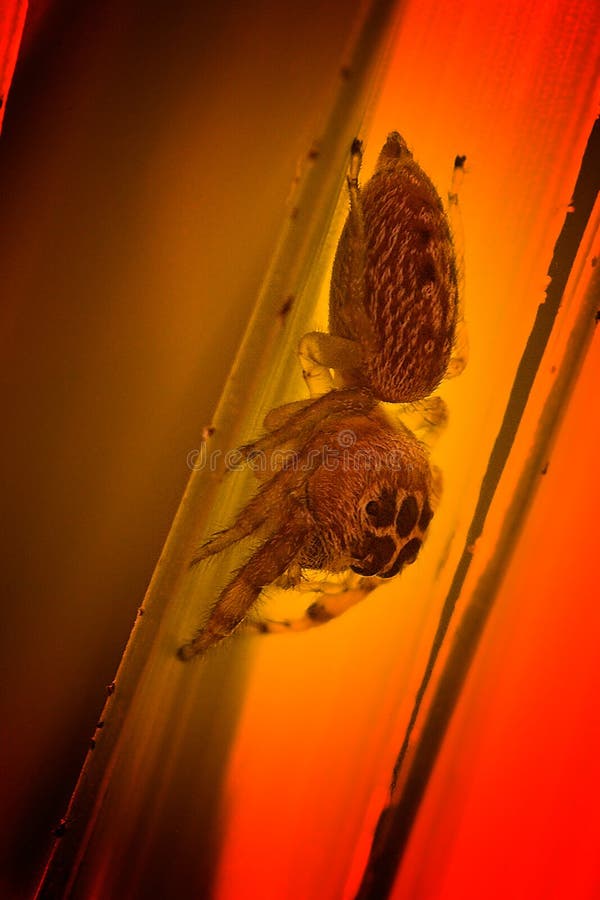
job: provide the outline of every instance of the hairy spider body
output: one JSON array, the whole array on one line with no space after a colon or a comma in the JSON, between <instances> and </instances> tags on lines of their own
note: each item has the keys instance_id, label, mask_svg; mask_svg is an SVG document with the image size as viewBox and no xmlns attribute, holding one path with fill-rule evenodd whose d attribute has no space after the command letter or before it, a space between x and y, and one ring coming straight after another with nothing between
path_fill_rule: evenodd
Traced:
<instances>
[{"instance_id":1,"label":"hairy spider body","mask_svg":"<svg viewBox=\"0 0 600 900\"><path fill-rule=\"evenodd\" d=\"M416 560L441 492L441 473L430 463L423 439L432 439L447 419L442 399L431 395L443 377L458 374L465 365L466 345L457 330L461 324L456 257L449 224L435 187L414 160L400 134L392 132L383 147L373 176L362 191L357 182L363 150L359 141L353 142L348 179L350 211L337 248L331 279L329 333L311 332L302 338L298 352L311 397L271 411L265 420L266 435L241 449L247 460L262 455L270 475L229 528L212 536L195 554L192 566L251 535L264 539L222 592L197 636L178 650L181 660L200 654L232 633L247 617L264 587L273 584L318 592L321 598L309 605L303 617L295 622L252 622L259 631L301 630L328 622L364 597L383 578L390 578ZM380 400L410 406L412 428L388 415ZM335 577L315 583L306 579L306 570L319 570Z\"/></svg>"},{"instance_id":2,"label":"hairy spider body","mask_svg":"<svg viewBox=\"0 0 600 900\"><path fill-rule=\"evenodd\" d=\"M334 573L350 569L362 575L388 577L394 568L407 536L416 532L421 510L429 500L431 489L431 475L426 454L408 430L402 427L392 432L383 418L375 410L368 415L345 417L342 422L331 422L306 445L305 453L322 461L306 484L304 502L318 528L311 532L298 557L300 568L319 569ZM400 535L397 523L398 509L407 495L415 498L414 521L403 521ZM340 492L340 470L352 476L346 479L345 490ZM343 447L346 435L357 435L351 446Z\"/></svg>"},{"instance_id":3,"label":"hairy spider body","mask_svg":"<svg viewBox=\"0 0 600 900\"><path fill-rule=\"evenodd\" d=\"M447 218L439 196L430 180L414 160L401 136L394 132L388 138L380 154L375 172L360 194L365 239L359 245L356 240L356 227L351 215L346 222L336 252L331 282L329 332L359 343L361 348L361 367L353 372L354 383L367 386L379 400L393 402L414 402L430 395L443 378L451 355L457 316L458 294L454 247ZM348 303L348 296L360 296L360 303ZM357 267L362 276L354 283Z\"/></svg>"}]
</instances>

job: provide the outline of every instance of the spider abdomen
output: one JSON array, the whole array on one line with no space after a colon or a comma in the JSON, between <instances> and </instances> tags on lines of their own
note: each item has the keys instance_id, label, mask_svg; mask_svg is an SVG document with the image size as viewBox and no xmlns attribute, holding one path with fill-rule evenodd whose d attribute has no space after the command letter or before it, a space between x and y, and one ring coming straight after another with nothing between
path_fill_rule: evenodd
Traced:
<instances>
[{"instance_id":1,"label":"spider abdomen","mask_svg":"<svg viewBox=\"0 0 600 900\"><path fill-rule=\"evenodd\" d=\"M359 342L363 350L364 365L358 378L380 400L392 402L411 402L429 396L443 378L451 356L457 317L458 292L454 249L448 221L440 199L431 181L414 160L401 136L394 131L388 138L380 155L375 173L360 193L364 227L364 249L362 257L358 255L350 219L346 224L339 243L333 270L330 298L330 332ZM360 327L361 318L352 307L360 305L369 327Z\"/></svg>"}]
</instances>

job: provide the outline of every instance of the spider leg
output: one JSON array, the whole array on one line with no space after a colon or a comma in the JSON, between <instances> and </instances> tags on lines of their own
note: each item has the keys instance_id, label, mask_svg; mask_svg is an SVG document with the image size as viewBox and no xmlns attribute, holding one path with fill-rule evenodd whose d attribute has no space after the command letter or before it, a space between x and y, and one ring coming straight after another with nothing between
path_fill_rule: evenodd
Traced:
<instances>
[{"instance_id":1,"label":"spider leg","mask_svg":"<svg viewBox=\"0 0 600 900\"><path fill-rule=\"evenodd\" d=\"M340 243L344 245L343 258L347 261L343 273L342 283L336 286L344 292L344 305L351 334L358 335L367 342L373 331L372 325L364 307L364 275L366 267L366 246L364 218L358 182L358 177L362 161L362 143L356 139L352 145L347 181L350 203L350 211ZM311 398L323 396L335 388L331 370L353 372L361 369L363 362L363 354L361 342L330 333L311 332L304 335L299 344L298 353L304 377Z\"/></svg>"},{"instance_id":2,"label":"spider leg","mask_svg":"<svg viewBox=\"0 0 600 900\"><path fill-rule=\"evenodd\" d=\"M309 587L306 583L304 590L320 590L320 597L308 606L303 615L296 619L277 621L268 619L249 622L253 629L263 634L293 632L301 632L324 624L341 615L353 606L362 601L376 586L376 580L357 577L351 572L354 577L350 583L354 585L347 588L343 583L335 582L316 582ZM328 590L323 590L325 584Z\"/></svg>"},{"instance_id":3,"label":"spider leg","mask_svg":"<svg viewBox=\"0 0 600 900\"><path fill-rule=\"evenodd\" d=\"M441 469L436 465L432 464L431 466L432 482L431 487L430 504L433 511L435 512L440 502L443 490L443 474Z\"/></svg>"},{"instance_id":4,"label":"spider leg","mask_svg":"<svg viewBox=\"0 0 600 900\"><path fill-rule=\"evenodd\" d=\"M291 418L296 413L305 408L312 402L310 398L302 400L289 402L273 409L266 415L263 424L264 428L268 431L273 431L277 430L287 423Z\"/></svg>"},{"instance_id":5,"label":"spider leg","mask_svg":"<svg viewBox=\"0 0 600 900\"><path fill-rule=\"evenodd\" d=\"M300 488L307 473L286 469L278 472L266 482L239 513L231 526L212 535L195 553L189 565L194 566L207 558L216 554L258 530L268 522L271 531L283 527L289 515L290 500Z\"/></svg>"},{"instance_id":6,"label":"spider leg","mask_svg":"<svg viewBox=\"0 0 600 900\"><path fill-rule=\"evenodd\" d=\"M397 412L397 416L415 435L418 439L423 441L431 450L443 432L448 422L448 410L447 405L440 395L432 395L422 400L402 405Z\"/></svg>"},{"instance_id":7,"label":"spider leg","mask_svg":"<svg viewBox=\"0 0 600 900\"><path fill-rule=\"evenodd\" d=\"M179 658L184 661L204 652L234 632L258 598L263 588L277 579L293 562L299 553L311 528L310 516L306 510L298 505L295 517L288 527L268 538L239 570L231 582L222 592L211 612L206 623L193 640L181 647L178 652Z\"/></svg>"},{"instance_id":8,"label":"spider leg","mask_svg":"<svg viewBox=\"0 0 600 900\"><path fill-rule=\"evenodd\" d=\"M464 249L464 234L459 199L460 189L464 175L464 167L465 157L457 156L455 160L451 185L448 195L448 215L454 242L458 288L458 306L454 345L452 355L445 374L445 378L452 378L461 374L468 362L469 349L468 334L464 314L465 278Z\"/></svg>"},{"instance_id":9,"label":"spider leg","mask_svg":"<svg viewBox=\"0 0 600 900\"><path fill-rule=\"evenodd\" d=\"M358 342L327 333L311 332L304 335L299 344L298 353L302 368L304 378L310 393L311 397L320 397L334 388L334 381L330 369L341 370L353 370L360 369L363 361L361 346Z\"/></svg>"},{"instance_id":10,"label":"spider leg","mask_svg":"<svg viewBox=\"0 0 600 900\"><path fill-rule=\"evenodd\" d=\"M329 333L312 332L305 335L300 342L298 351L305 381L312 397L321 396L335 387L348 387L362 383L362 372L364 368L364 355L374 343L374 328L365 307L365 274L367 266L367 251L365 222L358 180L362 157L362 143L356 139L352 145L347 180L350 208L339 243L333 267L330 292L330 324Z\"/></svg>"},{"instance_id":11,"label":"spider leg","mask_svg":"<svg viewBox=\"0 0 600 900\"><path fill-rule=\"evenodd\" d=\"M347 349L343 359L339 359L335 368L340 381L349 385L356 381L363 367L364 353L368 353L376 344L374 327L365 305L366 299L365 276L367 268L367 249L365 220L358 178L362 161L362 143L356 139L352 144L350 162L347 177L347 183L350 205L349 213L339 242L333 269L330 291L330 332L334 335L338 331L353 338L356 348L351 354ZM340 321L332 326L331 314L332 309Z\"/></svg>"},{"instance_id":12,"label":"spider leg","mask_svg":"<svg viewBox=\"0 0 600 900\"><path fill-rule=\"evenodd\" d=\"M244 459L252 459L258 453L265 452L281 445L300 444L307 439L322 422L332 418L369 412L376 406L376 401L368 389L349 388L341 390L333 390L324 395L313 400L293 413L282 425L261 438L238 449Z\"/></svg>"},{"instance_id":13,"label":"spider leg","mask_svg":"<svg viewBox=\"0 0 600 900\"><path fill-rule=\"evenodd\" d=\"M291 588L299 590L302 583L302 569L300 563L295 561L275 580L274 585L275 586L286 590Z\"/></svg>"},{"instance_id":14,"label":"spider leg","mask_svg":"<svg viewBox=\"0 0 600 900\"><path fill-rule=\"evenodd\" d=\"M357 587L365 581L365 577L348 570L344 574L343 579L335 578L310 579L302 576L302 569L292 566L289 573L286 573L276 581L275 585L285 589L292 588L299 593L321 593L334 594L343 592Z\"/></svg>"}]
</instances>

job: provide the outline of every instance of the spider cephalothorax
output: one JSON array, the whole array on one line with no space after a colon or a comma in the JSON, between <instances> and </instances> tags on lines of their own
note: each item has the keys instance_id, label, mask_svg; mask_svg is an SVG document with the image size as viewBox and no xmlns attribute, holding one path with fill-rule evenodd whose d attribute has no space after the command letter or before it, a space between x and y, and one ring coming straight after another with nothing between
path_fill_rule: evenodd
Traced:
<instances>
[{"instance_id":1,"label":"spider cephalothorax","mask_svg":"<svg viewBox=\"0 0 600 900\"><path fill-rule=\"evenodd\" d=\"M317 586L322 599L311 604L297 622L254 622L261 631L299 630L326 622L359 600L383 578L390 578L416 560L440 495L440 474L430 463L425 445L446 421L444 402L432 393L443 378L460 373L467 361L457 281L458 266L448 220L437 192L397 132L392 132L383 147L373 176L362 191L357 182L363 150L359 141L353 142L348 180L350 211L336 251L331 283L329 333L310 332L300 341L299 354L311 398L272 410L265 420L266 435L241 450L248 460L262 453L269 476L229 529L214 535L194 556L193 565L250 535L261 536L262 542L222 592L199 634L178 652L182 660L200 654L233 632L248 616L263 587L275 583L287 587L300 584L307 569L347 575L328 589L326 580ZM399 414L410 418L412 429L380 406L382 400L400 405ZM457 158L455 169L460 169L465 158ZM448 196L456 206L456 190Z\"/></svg>"},{"instance_id":2,"label":"spider cephalothorax","mask_svg":"<svg viewBox=\"0 0 600 900\"><path fill-rule=\"evenodd\" d=\"M348 418L324 429L306 450L317 450L321 463L309 477L306 487L306 505L315 523L315 540L299 556L300 567L337 572L349 569L361 575L388 577L398 572L404 563L414 561L432 514L430 503L432 491L431 471L425 449L406 428L400 425L392 431L381 415L374 414ZM329 457L320 452L324 439L330 449ZM335 444L342 444L338 451Z\"/></svg>"}]
</instances>

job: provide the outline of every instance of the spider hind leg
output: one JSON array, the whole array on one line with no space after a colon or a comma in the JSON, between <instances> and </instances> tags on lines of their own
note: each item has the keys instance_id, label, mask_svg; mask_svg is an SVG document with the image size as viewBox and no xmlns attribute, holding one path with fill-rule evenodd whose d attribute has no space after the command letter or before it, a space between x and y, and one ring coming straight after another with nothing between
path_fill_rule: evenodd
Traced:
<instances>
[{"instance_id":1,"label":"spider hind leg","mask_svg":"<svg viewBox=\"0 0 600 900\"><path fill-rule=\"evenodd\" d=\"M451 185L448 194L448 203L447 212L454 244L458 287L458 308L453 351L445 375L446 379L454 378L463 372L468 362L469 352L468 332L464 312L465 289L464 234L461 211L461 207L459 202L460 190L464 176L464 164L466 160L466 156L456 156Z\"/></svg>"},{"instance_id":2,"label":"spider hind leg","mask_svg":"<svg viewBox=\"0 0 600 900\"><path fill-rule=\"evenodd\" d=\"M354 573L349 573L343 582L304 582L295 588L308 592L318 592L319 596L307 607L302 615L296 618L280 620L264 619L249 621L250 628L261 634L279 634L305 631L326 624L363 600L376 586L375 580L358 576Z\"/></svg>"}]
</instances>

